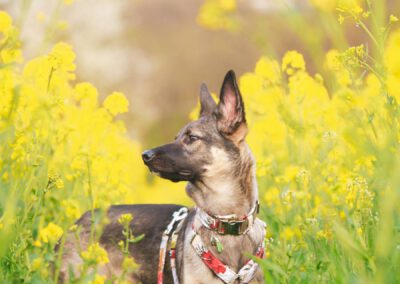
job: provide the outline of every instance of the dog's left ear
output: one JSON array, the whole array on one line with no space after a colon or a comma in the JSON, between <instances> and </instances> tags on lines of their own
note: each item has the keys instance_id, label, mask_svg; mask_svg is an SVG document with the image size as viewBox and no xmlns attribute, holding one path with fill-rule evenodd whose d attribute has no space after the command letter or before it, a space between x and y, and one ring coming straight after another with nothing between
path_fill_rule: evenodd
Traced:
<instances>
[{"instance_id":1,"label":"dog's left ear","mask_svg":"<svg viewBox=\"0 0 400 284\"><path fill-rule=\"evenodd\" d=\"M212 114L216 107L216 104L209 91L206 84L204 83L203 83L200 88L200 117Z\"/></svg>"},{"instance_id":2,"label":"dog's left ear","mask_svg":"<svg viewBox=\"0 0 400 284\"><path fill-rule=\"evenodd\" d=\"M247 128L243 101L237 83L235 74L233 70L230 70L226 75L224 80L222 86L220 94L220 100L217 109L217 126L219 131L225 136L231 139L237 143L243 141L247 133Z\"/></svg>"}]
</instances>

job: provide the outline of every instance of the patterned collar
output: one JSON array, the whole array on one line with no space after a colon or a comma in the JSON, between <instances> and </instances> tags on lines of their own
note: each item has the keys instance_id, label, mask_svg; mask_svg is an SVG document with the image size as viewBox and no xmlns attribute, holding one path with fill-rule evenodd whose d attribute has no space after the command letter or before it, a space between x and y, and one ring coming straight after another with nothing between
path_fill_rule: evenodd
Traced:
<instances>
[{"instance_id":1,"label":"patterned collar","mask_svg":"<svg viewBox=\"0 0 400 284\"><path fill-rule=\"evenodd\" d=\"M203 226L204 226L208 229L216 232L220 235L239 235L246 234L249 230L253 224L257 214L259 213L259 204L258 199L254 205L247 214L240 218L234 214L221 216L217 215L214 216L209 214L197 206L196 210L200 220Z\"/></svg>"}]
</instances>

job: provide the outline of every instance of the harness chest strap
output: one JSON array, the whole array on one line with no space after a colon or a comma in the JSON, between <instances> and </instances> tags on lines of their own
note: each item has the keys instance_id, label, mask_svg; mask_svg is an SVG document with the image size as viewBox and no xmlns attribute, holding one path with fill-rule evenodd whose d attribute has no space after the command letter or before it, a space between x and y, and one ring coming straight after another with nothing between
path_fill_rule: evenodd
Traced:
<instances>
[{"instance_id":1,"label":"harness chest strap","mask_svg":"<svg viewBox=\"0 0 400 284\"><path fill-rule=\"evenodd\" d=\"M245 263L245 265L236 273L227 265L225 264L209 251L205 246L200 237L193 228L189 233L189 238L191 239L191 243L196 253L213 273L225 283L230 283L238 278L241 283L245 284L251 281L255 275L258 265L255 261L251 259ZM179 284L179 281L176 268L176 242L184 220L188 214L188 209L184 207L173 213L173 218L167 227L163 234L160 246L158 272L157 284L163 284L163 274L164 270L166 253L169 240L171 236L171 243L169 253L174 284ZM264 258L265 246L265 242L263 241L258 248L254 256L261 259ZM174 231L173 229L176 222L179 222ZM264 229L266 226L264 222Z\"/></svg>"},{"instance_id":2,"label":"harness chest strap","mask_svg":"<svg viewBox=\"0 0 400 284\"><path fill-rule=\"evenodd\" d=\"M209 269L219 278L225 283L231 283L239 278L241 284L247 283L251 281L254 277L258 267L258 265L255 261L251 259L245 263L245 264L237 273L227 265L225 264L219 259L209 250L205 246L200 237L193 228L189 237L191 238L191 244L194 249L196 253L202 260ZM264 258L265 242L263 241L258 248L254 256L255 256L261 259Z\"/></svg>"}]
</instances>

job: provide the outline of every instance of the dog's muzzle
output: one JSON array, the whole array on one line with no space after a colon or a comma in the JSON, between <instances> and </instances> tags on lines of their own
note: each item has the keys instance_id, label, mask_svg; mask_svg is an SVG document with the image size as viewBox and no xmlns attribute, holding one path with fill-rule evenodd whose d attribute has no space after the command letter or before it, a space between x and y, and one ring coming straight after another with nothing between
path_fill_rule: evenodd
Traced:
<instances>
[{"instance_id":1,"label":"dog's muzzle","mask_svg":"<svg viewBox=\"0 0 400 284\"><path fill-rule=\"evenodd\" d=\"M168 179L174 182L183 181L188 181L193 179L194 175L193 171L189 169L187 164L185 164L185 159L182 159L182 155L176 149L176 145L172 144L169 144L152 149L147 150L142 153L142 159L144 163L149 169L153 173L163 178Z\"/></svg>"},{"instance_id":2,"label":"dog's muzzle","mask_svg":"<svg viewBox=\"0 0 400 284\"><path fill-rule=\"evenodd\" d=\"M147 150L142 153L142 158L145 163L147 163L151 161L155 156L155 152L152 150Z\"/></svg>"}]
</instances>

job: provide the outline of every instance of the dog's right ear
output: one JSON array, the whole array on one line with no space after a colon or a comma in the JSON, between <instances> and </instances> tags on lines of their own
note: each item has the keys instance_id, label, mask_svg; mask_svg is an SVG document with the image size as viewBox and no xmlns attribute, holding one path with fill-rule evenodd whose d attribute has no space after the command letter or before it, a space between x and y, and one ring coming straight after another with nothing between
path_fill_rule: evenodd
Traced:
<instances>
[{"instance_id":1,"label":"dog's right ear","mask_svg":"<svg viewBox=\"0 0 400 284\"><path fill-rule=\"evenodd\" d=\"M234 72L231 69L226 75L224 80L222 86L220 94L220 99L219 103L217 107L217 125L218 129L221 133L235 142L239 143L239 142L243 141L247 133L247 128L245 116L244 106L241 94L236 81L236 77Z\"/></svg>"},{"instance_id":2,"label":"dog's right ear","mask_svg":"<svg viewBox=\"0 0 400 284\"><path fill-rule=\"evenodd\" d=\"M212 114L215 108L216 108L216 104L209 91L206 85L206 84L203 83L200 88L200 104L201 108L200 109L200 117Z\"/></svg>"}]
</instances>

